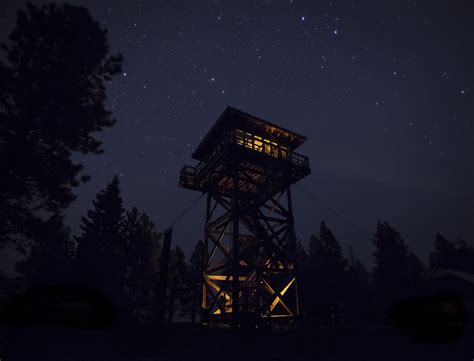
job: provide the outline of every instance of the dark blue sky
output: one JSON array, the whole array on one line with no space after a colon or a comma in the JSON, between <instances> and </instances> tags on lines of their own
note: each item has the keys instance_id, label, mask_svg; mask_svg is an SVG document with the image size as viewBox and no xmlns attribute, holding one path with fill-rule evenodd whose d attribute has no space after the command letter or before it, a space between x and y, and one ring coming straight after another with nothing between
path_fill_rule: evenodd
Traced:
<instances>
[{"instance_id":1,"label":"dark blue sky","mask_svg":"<svg viewBox=\"0 0 474 361\"><path fill-rule=\"evenodd\" d=\"M293 192L297 236L305 242L319 227L320 220L326 220L345 249L352 243L356 255L370 265L372 248L371 237L378 220L387 220L400 230L410 247L425 263L437 230L453 241L457 236L474 241L474 46L474 7L470 1L369 1L304 1L300 0L236 1L91 1L70 1L88 7L96 20L109 29L111 49L124 55L123 74L109 85L109 104L118 120L117 125L99 136L104 142L105 153L100 156L78 157L93 180L77 189L78 198L68 212L68 222L76 233L80 216L84 215L96 193L116 174L120 175L126 207L136 206L150 215L159 228L163 228L200 194L177 187L180 167L192 163L190 153L228 104L307 136L308 140L299 151L310 157L312 174L300 183L351 221L356 227L334 214L296 187ZM176 225L174 241L188 250L202 235L204 211L203 201ZM23 2L8 1L1 15L2 40L14 25L14 12Z\"/></svg>"}]
</instances>

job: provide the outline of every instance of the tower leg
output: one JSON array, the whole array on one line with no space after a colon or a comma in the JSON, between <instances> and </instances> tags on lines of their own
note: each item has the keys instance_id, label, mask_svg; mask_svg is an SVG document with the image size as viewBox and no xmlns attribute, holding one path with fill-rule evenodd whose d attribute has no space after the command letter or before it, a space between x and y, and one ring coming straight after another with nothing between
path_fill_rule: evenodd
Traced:
<instances>
[{"instance_id":1,"label":"tower leg","mask_svg":"<svg viewBox=\"0 0 474 361\"><path fill-rule=\"evenodd\" d=\"M232 201L232 255L233 260L232 261L232 328L239 328L240 318L240 303L239 296L240 292L239 288L239 274L240 276L239 268L240 264L239 245L239 210L238 191L239 181L238 168L236 168L234 172L234 195Z\"/></svg>"}]
</instances>

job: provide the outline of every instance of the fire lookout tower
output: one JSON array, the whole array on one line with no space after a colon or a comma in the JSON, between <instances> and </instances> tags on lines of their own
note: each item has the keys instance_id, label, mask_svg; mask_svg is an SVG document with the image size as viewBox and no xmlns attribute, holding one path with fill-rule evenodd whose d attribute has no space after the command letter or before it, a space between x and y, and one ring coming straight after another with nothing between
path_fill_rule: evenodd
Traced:
<instances>
[{"instance_id":1,"label":"fire lookout tower","mask_svg":"<svg viewBox=\"0 0 474 361\"><path fill-rule=\"evenodd\" d=\"M245 323L259 323L272 320L292 320L299 314L297 284L295 273L295 238L290 186L309 174L310 168L308 158L293 151L305 141L305 137L228 106L191 155L199 162L196 167L184 166L181 171L179 183L181 187L206 193L207 198L204 237L205 249L202 300L202 324L223 323L238 327Z\"/></svg>"}]
</instances>

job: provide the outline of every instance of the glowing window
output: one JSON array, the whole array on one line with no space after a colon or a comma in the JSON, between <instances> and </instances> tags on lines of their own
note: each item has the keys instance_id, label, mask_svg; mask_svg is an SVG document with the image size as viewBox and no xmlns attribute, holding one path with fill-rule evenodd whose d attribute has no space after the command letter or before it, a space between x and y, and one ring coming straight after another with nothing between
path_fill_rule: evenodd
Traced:
<instances>
[{"instance_id":1,"label":"glowing window","mask_svg":"<svg viewBox=\"0 0 474 361\"><path fill-rule=\"evenodd\" d=\"M288 156L288 148L286 147L280 146L275 142L265 139L260 136L245 132L239 129L236 129L235 138L236 143L250 149L260 152L262 152L272 157L277 158L282 157L280 158L286 159Z\"/></svg>"}]
</instances>

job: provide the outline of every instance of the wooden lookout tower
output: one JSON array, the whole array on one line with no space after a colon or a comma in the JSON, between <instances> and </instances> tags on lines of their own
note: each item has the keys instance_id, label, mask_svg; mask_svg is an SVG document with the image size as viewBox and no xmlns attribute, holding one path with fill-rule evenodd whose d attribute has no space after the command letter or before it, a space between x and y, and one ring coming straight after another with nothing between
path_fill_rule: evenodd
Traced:
<instances>
[{"instance_id":1,"label":"wooden lookout tower","mask_svg":"<svg viewBox=\"0 0 474 361\"><path fill-rule=\"evenodd\" d=\"M256 324L272 320L292 320L299 314L297 284L295 273L295 238L290 186L309 174L310 168L308 158L294 151L307 139L305 137L231 107L227 107L191 156L200 162L194 167L185 165L181 170L179 183L181 187L206 193L207 198L204 236L205 244L205 264L203 272L202 315L202 324L223 323L238 327L247 324Z\"/></svg>"}]
</instances>

